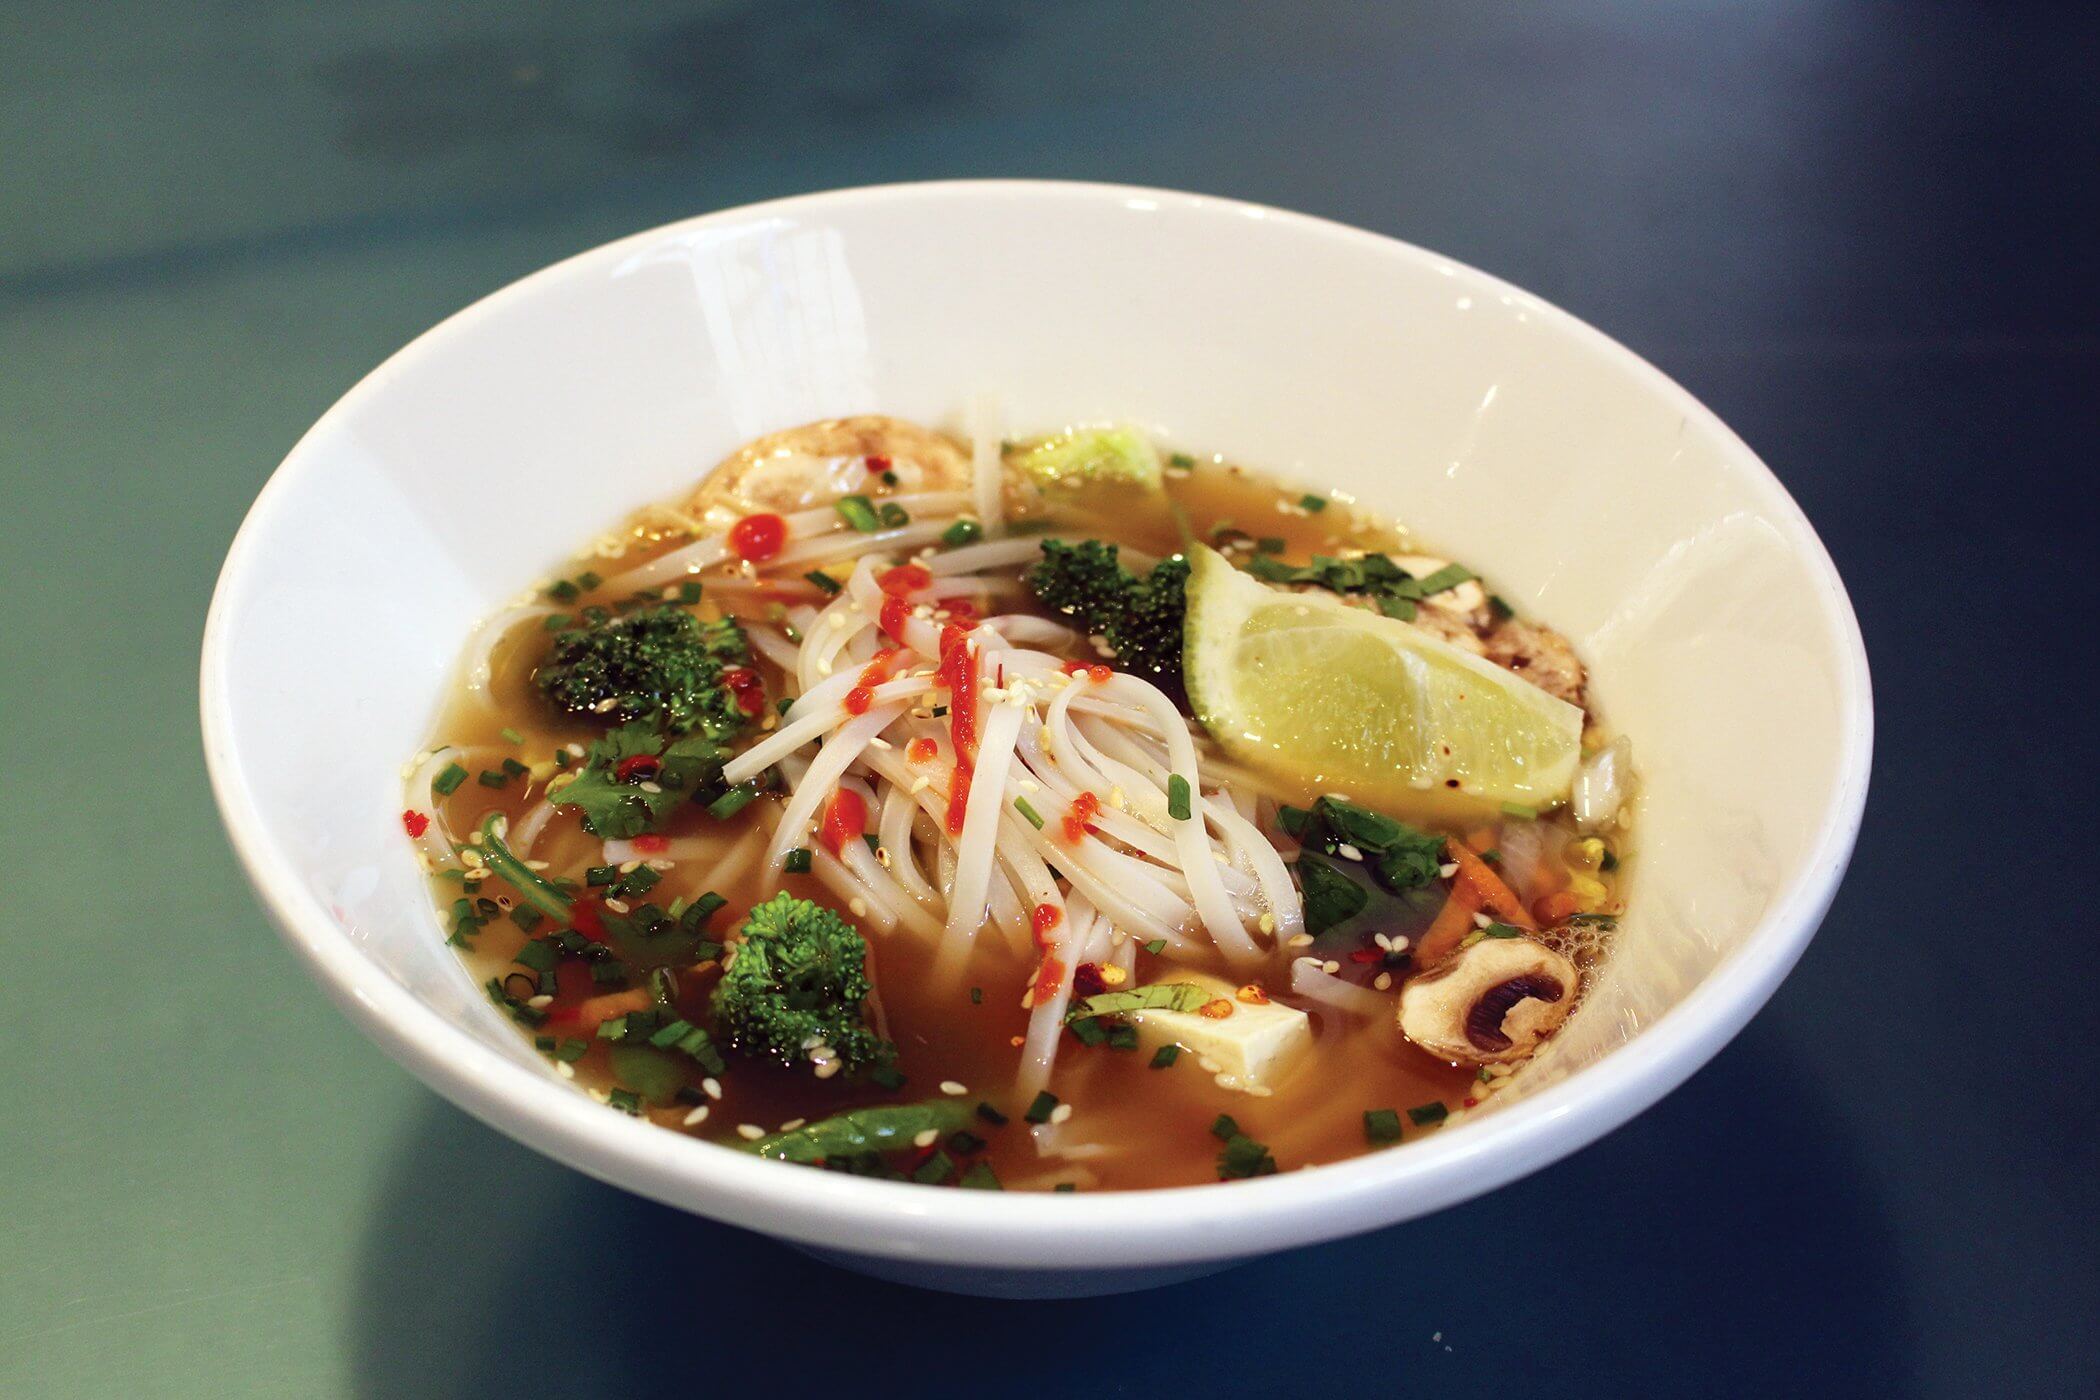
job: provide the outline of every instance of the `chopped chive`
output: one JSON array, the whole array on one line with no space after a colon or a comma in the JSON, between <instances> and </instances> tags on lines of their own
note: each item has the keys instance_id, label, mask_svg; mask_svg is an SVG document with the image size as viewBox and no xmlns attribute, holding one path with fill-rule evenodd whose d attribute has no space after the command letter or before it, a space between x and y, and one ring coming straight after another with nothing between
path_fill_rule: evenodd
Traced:
<instances>
[{"instance_id":1,"label":"chopped chive","mask_svg":"<svg viewBox=\"0 0 2100 1400\"><path fill-rule=\"evenodd\" d=\"M654 868L644 863L621 879L619 886L623 899L645 894L661 880L661 874Z\"/></svg>"},{"instance_id":2,"label":"chopped chive","mask_svg":"<svg viewBox=\"0 0 2100 1400\"><path fill-rule=\"evenodd\" d=\"M1166 951L1167 941L1164 939L1152 939L1141 945L1147 953L1157 957Z\"/></svg>"},{"instance_id":3,"label":"chopped chive","mask_svg":"<svg viewBox=\"0 0 2100 1400\"><path fill-rule=\"evenodd\" d=\"M945 717L949 712L949 708L945 705L934 706L931 712L932 717L937 718Z\"/></svg>"},{"instance_id":4,"label":"chopped chive","mask_svg":"<svg viewBox=\"0 0 2100 1400\"><path fill-rule=\"evenodd\" d=\"M1003 1189L990 1164L984 1161L977 1161L958 1180L956 1184L959 1188L998 1190Z\"/></svg>"},{"instance_id":5,"label":"chopped chive","mask_svg":"<svg viewBox=\"0 0 2100 1400\"><path fill-rule=\"evenodd\" d=\"M437 795L448 795L455 791L468 776L468 769L455 762L450 764L435 777L431 784L433 793Z\"/></svg>"},{"instance_id":6,"label":"chopped chive","mask_svg":"<svg viewBox=\"0 0 2100 1400\"><path fill-rule=\"evenodd\" d=\"M784 865L785 872L795 874L808 873L812 869L813 855L809 848L795 847L786 854Z\"/></svg>"},{"instance_id":7,"label":"chopped chive","mask_svg":"<svg viewBox=\"0 0 2100 1400\"><path fill-rule=\"evenodd\" d=\"M988 1102L980 1102L976 1107L976 1115L995 1126L1005 1126L1010 1120L1006 1115Z\"/></svg>"},{"instance_id":8,"label":"chopped chive","mask_svg":"<svg viewBox=\"0 0 2100 1400\"><path fill-rule=\"evenodd\" d=\"M973 1005L982 1005L984 998L983 988L973 986L970 990L970 998Z\"/></svg>"},{"instance_id":9,"label":"chopped chive","mask_svg":"<svg viewBox=\"0 0 2100 1400\"><path fill-rule=\"evenodd\" d=\"M560 1041L554 1052L556 1058L567 1063L574 1063L589 1052L589 1040L578 1038L567 1038Z\"/></svg>"},{"instance_id":10,"label":"chopped chive","mask_svg":"<svg viewBox=\"0 0 2100 1400\"><path fill-rule=\"evenodd\" d=\"M1508 939L1522 936L1522 931L1515 927L1504 923L1496 922L1489 925L1482 932L1482 937L1490 939Z\"/></svg>"},{"instance_id":11,"label":"chopped chive","mask_svg":"<svg viewBox=\"0 0 2100 1400\"><path fill-rule=\"evenodd\" d=\"M587 886L594 887L611 886L620 879L619 867L611 865L587 867L585 874Z\"/></svg>"},{"instance_id":12,"label":"chopped chive","mask_svg":"<svg viewBox=\"0 0 2100 1400\"><path fill-rule=\"evenodd\" d=\"M514 758L505 756L500 765L501 770L506 777L524 776L530 772L528 767Z\"/></svg>"},{"instance_id":13,"label":"chopped chive","mask_svg":"<svg viewBox=\"0 0 2100 1400\"><path fill-rule=\"evenodd\" d=\"M687 899L683 896L676 896L667 908L666 912L669 917L676 919L682 914L687 906Z\"/></svg>"},{"instance_id":14,"label":"chopped chive","mask_svg":"<svg viewBox=\"0 0 2100 1400\"><path fill-rule=\"evenodd\" d=\"M1218 1158L1218 1172L1221 1179L1242 1179L1276 1174L1277 1164L1266 1146L1242 1134L1236 1134L1227 1140Z\"/></svg>"},{"instance_id":15,"label":"chopped chive","mask_svg":"<svg viewBox=\"0 0 2100 1400\"><path fill-rule=\"evenodd\" d=\"M794 706L798 702L799 696L784 696L775 702L776 713L784 717Z\"/></svg>"},{"instance_id":16,"label":"chopped chive","mask_svg":"<svg viewBox=\"0 0 2100 1400\"><path fill-rule=\"evenodd\" d=\"M608 1095L608 1105L631 1116L640 1116L642 1103L640 1096L633 1091L622 1088L616 1088Z\"/></svg>"},{"instance_id":17,"label":"chopped chive","mask_svg":"<svg viewBox=\"0 0 2100 1400\"><path fill-rule=\"evenodd\" d=\"M1170 1043L1159 1046L1149 1063L1149 1067L1156 1070L1170 1068L1176 1061L1182 1049L1178 1044Z\"/></svg>"},{"instance_id":18,"label":"chopped chive","mask_svg":"<svg viewBox=\"0 0 2100 1400\"><path fill-rule=\"evenodd\" d=\"M1419 1127L1442 1122L1448 1115L1448 1111L1444 1103L1436 1100L1407 1110L1408 1118Z\"/></svg>"},{"instance_id":19,"label":"chopped chive","mask_svg":"<svg viewBox=\"0 0 2100 1400\"><path fill-rule=\"evenodd\" d=\"M493 788L500 788L506 785L510 778L510 774L500 770L484 770L477 775L477 780L481 786Z\"/></svg>"},{"instance_id":20,"label":"chopped chive","mask_svg":"<svg viewBox=\"0 0 2100 1400\"><path fill-rule=\"evenodd\" d=\"M1177 452L1170 454L1169 463L1174 467L1186 469L1193 468L1195 464L1193 457L1186 453Z\"/></svg>"},{"instance_id":21,"label":"chopped chive","mask_svg":"<svg viewBox=\"0 0 2100 1400\"><path fill-rule=\"evenodd\" d=\"M830 575L820 570L813 570L804 574L804 578L826 594L835 595L842 590L843 585Z\"/></svg>"},{"instance_id":22,"label":"chopped chive","mask_svg":"<svg viewBox=\"0 0 2100 1400\"><path fill-rule=\"evenodd\" d=\"M1015 797L1013 806L1037 829L1042 829L1045 824L1044 819L1028 801L1025 797Z\"/></svg>"},{"instance_id":23,"label":"chopped chive","mask_svg":"<svg viewBox=\"0 0 2100 1400\"><path fill-rule=\"evenodd\" d=\"M1499 619L1508 619L1515 616L1514 609L1499 595L1489 594L1488 601L1492 614Z\"/></svg>"},{"instance_id":24,"label":"chopped chive","mask_svg":"<svg viewBox=\"0 0 2100 1400\"><path fill-rule=\"evenodd\" d=\"M1086 1017L1069 1022L1069 1030L1081 1044L1089 1047L1098 1046L1107 1038L1107 1034L1101 1026L1096 1018Z\"/></svg>"},{"instance_id":25,"label":"chopped chive","mask_svg":"<svg viewBox=\"0 0 2100 1400\"><path fill-rule=\"evenodd\" d=\"M562 613L555 613L547 616L543 619L543 628L548 631L558 631L567 627L573 620L570 614Z\"/></svg>"},{"instance_id":26,"label":"chopped chive","mask_svg":"<svg viewBox=\"0 0 2100 1400\"><path fill-rule=\"evenodd\" d=\"M1300 497L1299 505L1308 512L1316 513L1325 509L1328 504L1327 498L1309 493Z\"/></svg>"},{"instance_id":27,"label":"chopped chive","mask_svg":"<svg viewBox=\"0 0 2100 1400\"><path fill-rule=\"evenodd\" d=\"M954 1172L954 1161L944 1152L937 1151L911 1173L912 1180L923 1184L934 1185L946 1181Z\"/></svg>"},{"instance_id":28,"label":"chopped chive","mask_svg":"<svg viewBox=\"0 0 2100 1400\"><path fill-rule=\"evenodd\" d=\"M525 741L523 734L513 727L504 727L500 732L501 737L511 744L521 744Z\"/></svg>"},{"instance_id":29,"label":"chopped chive","mask_svg":"<svg viewBox=\"0 0 2100 1400\"><path fill-rule=\"evenodd\" d=\"M1111 1049L1126 1051L1138 1049L1138 1033L1136 1027L1127 1023L1112 1025L1107 1034L1107 1043Z\"/></svg>"},{"instance_id":30,"label":"chopped chive","mask_svg":"<svg viewBox=\"0 0 2100 1400\"><path fill-rule=\"evenodd\" d=\"M1607 849L1603 854L1600 863L1600 870L1607 872L1615 871L1619 865L1619 859L1615 853Z\"/></svg>"},{"instance_id":31,"label":"chopped chive","mask_svg":"<svg viewBox=\"0 0 2100 1400\"><path fill-rule=\"evenodd\" d=\"M703 596L703 588L701 583L695 580L686 580L680 584L677 599L679 603L686 605L697 604Z\"/></svg>"},{"instance_id":32,"label":"chopped chive","mask_svg":"<svg viewBox=\"0 0 2100 1400\"><path fill-rule=\"evenodd\" d=\"M891 1066L880 1066L869 1073L870 1081L883 1089L894 1092L902 1087L906 1081L906 1076Z\"/></svg>"},{"instance_id":33,"label":"chopped chive","mask_svg":"<svg viewBox=\"0 0 2100 1400\"><path fill-rule=\"evenodd\" d=\"M880 473L880 480L885 484L893 487L899 484L900 479L894 470L885 470Z\"/></svg>"},{"instance_id":34,"label":"chopped chive","mask_svg":"<svg viewBox=\"0 0 2100 1400\"><path fill-rule=\"evenodd\" d=\"M1077 1189L1076 1184L1071 1182L1056 1183L1052 1188L1054 1193L1075 1193Z\"/></svg>"},{"instance_id":35,"label":"chopped chive","mask_svg":"<svg viewBox=\"0 0 2100 1400\"><path fill-rule=\"evenodd\" d=\"M590 570L578 575L575 581L577 586L582 590L587 592L598 588L603 581L600 575Z\"/></svg>"},{"instance_id":36,"label":"chopped chive","mask_svg":"<svg viewBox=\"0 0 2100 1400\"><path fill-rule=\"evenodd\" d=\"M1280 537L1260 537L1256 542L1257 552L1266 555L1275 555L1284 553L1287 548L1287 541Z\"/></svg>"},{"instance_id":37,"label":"chopped chive","mask_svg":"<svg viewBox=\"0 0 2100 1400\"><path fill-rule=\"evenodd\" d=\"M878 852L881 847L880 837L874 833L864 833L862 838L871 854Z\"/></svg>"},{"instance_id":38,"label":"chopped chive","mask_svg":"<svg viewBox=\"0 0 2100 1400\"><path fill-rule=\"evenodd\" d=\"M725 820L737 814L758 795L759 790L756 784L747 783L729 789L707 806L707 810L710 816L718 820Z\"/></svg>"},{"instance_id":39,"label":"chopped chive","mask_svg":"<svg viewBox=\"0 0 2100 1400\"><path fill-rule=\"evenodd\" d=\"M1178 821L1185 821L1191 818L1192 811L1190 786L1186 778L1179 774L1170 775L1168 788L1169 798L1168 808L1170 817Z\"/></svg>"},{"instance_id":40,"label":"chopped chive","mask_svg":"<svg viewBox=\"0 0 2100 1400\"><path fill-rule=\"evenodd\" d=\"M575 599L581 591L574 582L564 579L556 582L545 590L546 595L560 601L566 602Z\"/></svg>"},{"instance_id":41,"label":"chopped chive","mask_svg":"<svg viewBox=\"0 0 2100 1400\"><path fill-rule=\"evenodd\" d=\"M868 496L856 494L840 498L835 504L835 509L848 526L859 533L873 533L881 529L881 520Z\"/></svg>"},{"instance_id":42,"label":"chopped chive","mask_svg":"<svg viewBox=\"0 0 2100 1400\"><path fill-rule=\"evenodd\" d=\"M892 502L883 502L879 508L879 517L884 527L895 528L908 524L910 520L909 513L902 507Z\"/></svg>"},{"instance_id":43,"label":"chopped chive","mask_svg":"<svg viewBox=\"0 0 2100 1400\"><path fill-rule=\"evenodd\" d=\"M1378 1144L1400 1141L1402 1134L1402 1127L1398 1113L1391 1109L1365 1110L1362 1116L1365 1135L1368 1142Z\"/></svg>"},{"instance_id":44,"label":"chopped chive","mask_svg":"<svg viewBox=\"0 0 2100 1400\"><path fill-rule=\"evenodd\" d=\"M1039 1091L1023 1116L1027 1121L1036 1124L1046 1123L1059 1104L1059 1099L1047 1091Z\"/></svg>"},{"instance_id":45,"label":"chopped chive","mask_svg":"<svg viewBox=\"0 0 2100 1400\"><path fill-rule=\"evenodd\" d=\"M950 548L960 547L978 540L982 535L982 527L977 521L969 519L958 519L949 526L940 537L942 544Z\"/></svg>"},{"instance_id":46,"label":"chopped chive","mask_svg":"<svg viewBox=\"0 0 2100 1400\"><path fill-rule=\"evenodd\" d=\"M1219 1139L1228 1141L1234 1137L1240 1135L1240 1130L1235 1120L1230 1115L1220 1114L1214 1121L1210 1129L1211 1133Z\"/></svg>"},{"instance_id":47,"label":"chopped chive","mask_svg":"<svg viewBox=\"0 0 2100 1400\"><path fill-rule=\"evenodd\" d=\"M980 1151L987 1145L986 1140L967 1130L958 1130L949 1136L947 1143L948 1150L958 1156L967 1156Z\"/></svg>"}]
</instances>

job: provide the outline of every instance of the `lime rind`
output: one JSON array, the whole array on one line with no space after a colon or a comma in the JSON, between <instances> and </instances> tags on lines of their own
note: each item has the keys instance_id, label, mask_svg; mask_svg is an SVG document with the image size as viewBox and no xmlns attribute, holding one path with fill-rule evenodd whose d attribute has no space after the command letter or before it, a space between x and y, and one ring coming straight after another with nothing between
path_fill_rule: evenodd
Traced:
<instances>
[{"instance_id":1,"label":"lime rind","mask_svg":"<svg viewBox=\"0 0 2100 1400\"><path fill-rule=\"evenodd\" d=\"M1074 429L1020 445L1006 458L1010 470L1021 480L1040 490L1047 499L1108 493L1160 494L1163 490L1163 466L1157 449L1144 434L1125 425Z\"/></svg>"},{"instance_id":2,"label":"lime rind","mask_svg":"<svg viewBox=\"0 0 2100 1400\"><path fill-rule=\"evenodd\" d=\"M1198 718L1218 744L1237 760L1303 786L1346 791L1361 800L1405 801L1409 794L1434 789L1479 799L1544 808L1565 800L1579 763L1583 712L1514 674L1416 628L1317 592L1283 593L1239 571L1212 549L1192 548L1183 664L1188 693Z\"/></svg>"}]
</instances>

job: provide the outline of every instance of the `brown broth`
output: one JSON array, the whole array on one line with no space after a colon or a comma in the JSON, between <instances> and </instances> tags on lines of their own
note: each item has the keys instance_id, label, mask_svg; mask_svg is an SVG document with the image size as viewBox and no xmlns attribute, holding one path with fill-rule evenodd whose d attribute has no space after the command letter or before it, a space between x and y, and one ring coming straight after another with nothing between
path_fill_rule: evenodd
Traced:
<instances>
[{"instance_id":1,"label":"brown broth","mask_svg":"<svg viewBox=\"0 0 2100 1400\"><path fill-rule=\"evenodd\" d=\"M906 1084L898 1091L735 1059L702 1123L687 1126L688 1104L645 1110L655 1123L735 1145L739 1124L772 1131L797 1119L815 1120L858 1105L934 1098L945 1081L966 1085L968 1102L989 1101L1015 1120L1004 1129L973 1125L990 1142L983 1154L1009 1189L1076 1183L1083 1189L1164 1187L1215 1180L1220 1142L1209 1130L1218 1114L1229 1114L1245 1133L1267 1145L1283 1170L1353 1157L1365 1151L1364 1110L1466 1105L1487 1088L1474 1068L1440 1062L1403 1039L1389 1018L1350 1027L1316 1014L1316 1043L1306 1062L1267 1099L1219 1087L1187 1053L1168 1069L1151 1068L1151 1053L1077 1044L1068 1034L1059 1053L1050 1091L1075 1109L1061 1140L1104 1144L1111 1154L1073 1164L1038 1156L1011 1090L1028 1016L1021 999L1034 971L997 939L981 939L962 990L942 992L928 973L932 950L902 930L868 934L879 994ZM530 685L548 635L536 619L520 624L492 652L491 705L463 688L444 710L437 738L465 749L470 777L436 807L451 832L464 835L495 811L516 822L542 800L540 775L491 788L471 776L508 758L543 765L560 745L580 749L599 731L551 711ZM1225 464L1170 473L1169 494L1202 539L1227 521L1253 536L1282 538L1293 561L1345 546L1393 549L1403 538L1339 502L1313 514L1295 506L1300 494ZM658 904L698 897L722 853L777 816L777 798L766 796L725 822L686 806L662 828L666 836L709 840L707 854L670 863L647 899ZM715 888L729 902L710 925L718 939L738 928L750 907L781 890L838 908L837 900L811 876L790 875L775 883L750 874ZM553 874L577 880L604 856L573 810L558 810L532 848ZM528 939L508 918L496 918L475 935L462 955L479 982L519 972L511 959ZM1111 539L1163 556L1177 548L1179 524L1165 511L1118 521ZM683 541L637 524L622 558L583 558L569 572L626 570ZM1501 828L1501 816L1429 804L1393 815L1451 834ZM1548 858L1532 888L1517 889L1527 902L1566 881L1560 854L1575 837L1564 818L1541 821ZM573 1069L577 1082L602 1099L614 1086L606 1042L594 1040ZM1376 970L1348 960L1369 933L1329 931L1313 950L1367 980ZM714 974L706 969L679 975L679 1008L701 1023ZM1308 950L1280 951L1260 981L1274 999L1318 1010L1288 993L1288 960ZM516 894L500 880L485 877L474 892L508 910ZM618 597L607 585L561 606L569 611ZM435 882L443 907L462 892L455 873ZM779 672L761 661L769 702L783 694ZM588 1035L585 1030L546 1028L558 1039ZM1619 907L1615 876L1608 876L1609 910ZM1140 970L1139 981L1157 980L1157 964ZM423 794L411 794L412 809L430 807ZM694 1065L687 1080L698 1088L704 1073ZM1428 1129L1408 1123L1409 1139Z\"/></svg>"}]
</instances>

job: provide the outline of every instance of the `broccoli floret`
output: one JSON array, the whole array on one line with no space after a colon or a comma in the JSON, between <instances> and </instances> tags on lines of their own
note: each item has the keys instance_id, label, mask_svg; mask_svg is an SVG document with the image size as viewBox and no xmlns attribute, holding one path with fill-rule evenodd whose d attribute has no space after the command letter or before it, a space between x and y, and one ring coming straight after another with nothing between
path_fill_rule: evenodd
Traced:
<instances>
[{"instance_id":1,"label":"broccoli floret","mask_svg":"<svg viewBox=\"0 0 2100 1400\"><path fill-rule=\"evenodd\" d=\"M1180 691L1185 592L1190 563L1178 555L1157 563L1147 576L1139 577L1119 563L1117 545L1092 539L1075 545L1048 539L1041 544L1042 556L1025 574L1025 581L1045 605L1072 618L1089 633L1101 635L1114 654L1110 660L1116 668L1149 678L1177 695Z\"/></svg>"},{"instance_id":2,"label":"broccoli floret","mask_svg":"<svg viewBox=\"0 0 2100 1400\"><path fill-rule=\"evenodd\" d=\"M548 657L534 675L541 692L559 709L613 726L640 720L671 736L699 732L720 743L734 738L746 722L736 698L723 684L727 669L750 664L745 635L732 618L704 624L680 607L661 605L591 621L558 634Z\"/></svg>"},{"instance_id":3,"label":"broccoli floret","mask_svg":"<svg viewBox=\"0 0 2100 1400\"><path fill-rule=\"evenodd\" d=\"M753 909L712 998L719 1040L734 1051L767 1057L782 1065L809 1064L815 1044L827 1045L848 1070L865 1070L889 1064L896 1048L867 1025L864 1004L873 987L866 971L867 944L860 934L834 911L783 893Z\"/></svg>"}]
</instances>

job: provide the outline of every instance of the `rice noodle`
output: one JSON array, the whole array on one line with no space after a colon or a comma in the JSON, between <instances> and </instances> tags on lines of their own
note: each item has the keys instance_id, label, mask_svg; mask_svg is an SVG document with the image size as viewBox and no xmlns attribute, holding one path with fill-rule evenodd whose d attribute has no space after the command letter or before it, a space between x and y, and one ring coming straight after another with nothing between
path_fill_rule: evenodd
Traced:
<instances>
[{"instance_id":1,"label":"rice noodle","mask_svg":"<svg viewBox=\"0 0 2100 1400\"><path fill-rule=\"evenodd\" d=\"M1318 958L1300 958L1293 961L1291 969L1291 988L1296 993L1354 1016L1375 1017L1394 1015L1397 998L1365 988L1326 972Z\"/></svg>"},{"instance_id":2,"label":"rice noodle","mask_svg":"<svg viewBox=\"0 0 2100 1400\"><path fill-rule=\"evenodd\" d=\"M979 523L986 537L997 538L1004 533L1003 407L995 394L979 394L969 405L969 426L972 448L972 469L973 501Z\"/></svg>"}]
</instances>

